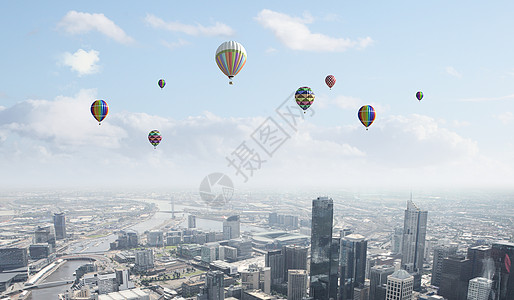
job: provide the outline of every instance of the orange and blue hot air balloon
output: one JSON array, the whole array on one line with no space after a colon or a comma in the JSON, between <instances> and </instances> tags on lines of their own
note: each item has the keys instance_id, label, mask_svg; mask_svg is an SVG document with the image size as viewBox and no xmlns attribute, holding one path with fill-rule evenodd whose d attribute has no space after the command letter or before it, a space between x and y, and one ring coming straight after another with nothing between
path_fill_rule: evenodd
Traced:
<instances>
[{"instance_id":1,"label":"orange and blue hot air balloon","mask_svg":"<svg viewBox=\"0 0 514 300\"><path fill-rule=\"evenodd\" d=\"M336 81L336 79L334 75L328 75L327 77L326 75L325 82L330 89L335 85Z\"/></svg>"},{"instance_id":2,"label":"orange and blue hot air balloon","mask_svg":"<svg viewBox=\"0 0 514 300\"><path fill-rule=\"evenodd\" d=\"M420 101L421 101L423 97L423 93L420 91L419 90L416 94L416 98Z\"/></svg>"},{"instance_id":3,"label":"orange and blue hot air balloon","mask_svg":"<svg viewBox=\"0 0 514 300\"><path fill-rule=\"evenodd\" d=\"M247 54L245 49L240 43L233 41L228 41L221 44L216 51L215 58L217 64L221 71L230 79L229 84L232 84L232 78L239 73L244 66L246 62L247 58Z\"/></svg>"},{"instance_id":4,"label":"orange and blue hot air balloon","mask_svg":"<svg viewBox=\"0 0 514 300\"><path fill-rule=\"evenodd\" d=\"M315 94L314 93L310 87L300 87L295 93L295 99L297 103L304 111L305 114L305 112L312 104L315 98Z\"/></svg>"},{"instance_id":5,"label":"orange and blue hot air balloon","mask_svg":"<svg viewBox=\"0 0 514 300\"><path fill-rule=\"evenodd\" d=\"M358 113L358 117L361 122L366 128L368 131L368 127L372 124L375 119L375 112L374 108L370 105L364 105L359 109Z\"/></svg>"},{"instance_id":6,"label":"orange and blue hot air balloon","mask_svg":"<svg viewBox=\"0 0 514 300\"><path fill-rule=\"evenodd\" d=\"M158 82L158 86L162 89L165 87L166 83L164 79L160 79Z\"/></svg>"},{"instance_id":7,"label":"orange and blue hot air balloon","mask_svg":"<svg viewBox=\"0 0 514 300\"><path fill-rule=\"evenodd\" d=\"M149 132L148 138L149 142L154 146L154 149L156 149L156 146L161 142L162 138L162 137L159 131L157 130L153 130Z\"/></svg>"},{"instance_id":8,"label":"orange and blue hot air balloon","mask_svg":"<svg viewBox=\"0 0 514 300\"><path fill-rule=\"evenodd\" d=\"M91 108L91 112L94 117L99 123L99 125L101 125L100 121L104 120L108 113L109 109L109 108L107 104L104 100L97 100L92 103Z\"/></svg>"}]
</instances>

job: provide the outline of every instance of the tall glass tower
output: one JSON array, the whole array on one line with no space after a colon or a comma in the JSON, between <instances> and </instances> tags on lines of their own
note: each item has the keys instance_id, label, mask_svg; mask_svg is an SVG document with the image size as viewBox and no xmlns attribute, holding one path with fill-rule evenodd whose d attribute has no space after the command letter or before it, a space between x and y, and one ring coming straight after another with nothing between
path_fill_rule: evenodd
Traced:
<instances>
[{"instance_id":1,"label":"tall glass tower","mask_svg":"<svg viewBox=\"0 0 514 300\"><path fill-rule=\"evenodd\" d=\"M402 259L401 264L403 269L414 275L414 290L418 292L421 287L421 275L420 270L422 270L424 257L425 241L427 225L427 218L428 212L420 210L412 201L412 199L407 202L407 209L405 210L404 227L402 245Z\"/></svg>"},{"instance_id":2,"label":"tall glass tower","mask_svg":"<svg viewBox=\"0 0 514 300\"><path fill-rule=\"evenodd\" d=\"M55 213L53 217L55 232L55 236L57 240L64 239L66 238L66 227L65 214L61 212L62 213Z\"/></svg>"},{"instance_id":3,"label":"tall glass tower","mask_svg":"<svg viewBox=\"0 0 514 300\"><path fill-rule=\"evenodd\" d=\"M364 286L366 265L367 246L367 242L363 236L358 234L351 234L341 239L340 248L340 259L339 263L340 267L340 299L345 300L347 299L352 300L354 299L354 288Z\"/></svg>"},{"instance_id":4,"label":"tall glass tower","mask_svg":"<svg viewBox=\"0 0 514 300\"><path fill-rule=\"evenodd\" d=\"M319 197L312 201L312 216L311 239L311 253L310 276L310 288L309 295L314 299L327 300L331 298L337 299L337 287L333 288L330 287L331 280L330 275L331 274L332 254L331 248L332 244L333 207L333 200L326 197ZM336 291L335 294L330 291Z\"/></svg>"}]
</instances>

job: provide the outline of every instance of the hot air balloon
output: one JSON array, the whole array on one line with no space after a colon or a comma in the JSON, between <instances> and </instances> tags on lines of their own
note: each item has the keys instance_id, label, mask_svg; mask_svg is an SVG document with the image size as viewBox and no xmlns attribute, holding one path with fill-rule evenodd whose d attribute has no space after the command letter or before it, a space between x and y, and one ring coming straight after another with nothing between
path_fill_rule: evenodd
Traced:
<instances>
[{"instance_id":1,"label":"hot air balloon","mask_svg":"<svg viewBox=\"0 0 514 300\"><path fill-rule=\"evenodd\" d=\"M365 105L360 108L358 113L358 117L361 122L366 128L367 131L368 129L368 128L373 122L375 118L375 112L374 108L370 105Z\"/></svg>"},{"instance_id":2,"label":"hot air balloon","mask_svg":"<svg viewBox=\"0 0 514 300\"><path fill-rule=\"evenodd\" d=\"M300 87L295 93L295 99L297 103L304 111L305 114L305 112L312 104L315 98L315 95L311 88L307 87Z\"/></svg>"},{"instance_id":3,"label":"hot air balloon","mask_svg":"<svg viewBox=\"0 0 514 300\"><path fill-rule=\"evenodd\" d=\"M239 43L234 41L229 41L221 44L216 51L215 58L217 64L221 71L230 79L229 84L232 84L232 78L239 73L246 63L247 55L245 48Z\"/></svg>"},{"instance_id":4,"label":"hot air balloon","mask_svg":"<svg viewBox=\"0 0 514 300\"><path fill-rule=\"evenodd\" d=\"M164 79L160 79L158 82L158 85L162 90L166 84L165 80Z\"/></svg>"},{"instance_id":5,"label":"hot air balloon","mask_svg":"<svg viewBox=\"0 0 514 300\"><path fill-rule=\"evenodd\" d=\"M423 97L423 93L420 91L419 90L416 94L416 98L420 101L421 101Z\"/></svg>"},{"instance_id":6,"label":"hot air balloon","mask_svg":"<svg viewBox=\"0 0 514 300\"><path fill-rule=\"evenodd\" d=\"M149 142L154 146L154 150L158 144L161 142L162 138L162 137L159 131L157 130L153 130L149 132L148 138Z\"/></svg>"},{"instance_id":7,"label":"hot air balloon","mask_svg":"<svg viewBox=\"0 0 514 300\"><path fill-rule=\"evenodd\" d=\"M109 109L109 108L107 104L104 100L97 100L92 103L91 108L91 112L96 120L100 123L98 124L101 125L100 121L104 120L108 113Z\"/></svg>"},{"instance_id":8,"label":"hot air balloon","mask_svg":"<svg viewBox=\"0 0 514 300\"><path fill-rule=\"evenodd\" d=\"M330 89L335 85L336 81L336 80L335 76L331 75L329 75L325 78L325 82Z\"/></svg>"}]
</instances>

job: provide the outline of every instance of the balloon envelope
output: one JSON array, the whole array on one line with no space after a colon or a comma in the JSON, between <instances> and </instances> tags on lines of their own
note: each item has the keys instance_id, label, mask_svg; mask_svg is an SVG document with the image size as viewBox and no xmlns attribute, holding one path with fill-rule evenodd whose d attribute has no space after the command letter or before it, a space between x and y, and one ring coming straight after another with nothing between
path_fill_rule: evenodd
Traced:
<instances>
[{"instance_id":1,"label":"balloon envelope","mask_svg":"<svg viewBox=\"0 0 514 300\"><path fill-rule=\"evenodd\" d=\"M314 93L310 87L300 87L295 93L295 99L297 103L304 111L308 109L312 104L315 98L315 94Z\"/></svg>"},{"instance_id":2,"label":"balloon envelope","mask_svg":"<svg viewBox=\"0 0 514 300\"><path fill-rule=\"evenodd\" d=\"M358 117L361 122L366 128L366 131L368 128L373 122L375 118L375 112L374 108L370 105L364 105L359 109L358 113Z\"/></svg>"},{"instance_id":3,"label":"balloon envelope","mask_svg":"<svg viewBox=\"0 0 514 300\"><path fill-rule=\"evenodd\" d=\"M329 75L325 78L325 82L329 88L331 88L335 85L336 81L336 80L335 76L331 75Z\"/></svg>"},{"instance_id":4,"label":"balloon envelope","mask_svg":"<svg viewBox=\"0 0 514 300\"><path fill-rule=\"evenodd\" d=\"M103 100L97 100L92 103L91 108L91 112L94 117L99 123L99 125L102 120L104 120L108 113L109 109L107 103Z\"/></svg>"},{"instance_id":5,"label":"balloon envelope","mask_svg":"<svg viewBox=\"0 0 514 300\"><path fill-rule=\"evenodd\" d=\"M158 82L158 85L161 89L165 87L164 86L166 85L166 83L164 79L160 79Z\"/></svg>"},{"instance_id":6,"label":"balloon envelope","mask_svg":"<svg viewBox=\"0 0 514 300\"><path fill-rule=\"evenodd\" d=\"M153 130L149 132L148 138L149 142L154 146L154 148L161 142L162 138L162 137L159 131L157 130Z\"/></svg>"},{"instance_id":7,"label":"balloon envelope","mask_svg":"<svg viewBox=\"0 0 514 300\"><path fill-rule=\"evenodd\" d=\"M230 79L239 73L246 63L247 55L245 48L239 43L234 41L229 41L221 44L216 51L215 58L217 64L221 71Z\"/></svg>"},{"instance_id":8,"label":"balloon envelope","mask_svg":"<svg viewBox=\"0 0 514 300\"><path fill-rule=\"evenodd\" d=\"M420 102L423 97L423 93L420 91L419 90L416 94L416 97Z\"/></svg>"}]
</instances>

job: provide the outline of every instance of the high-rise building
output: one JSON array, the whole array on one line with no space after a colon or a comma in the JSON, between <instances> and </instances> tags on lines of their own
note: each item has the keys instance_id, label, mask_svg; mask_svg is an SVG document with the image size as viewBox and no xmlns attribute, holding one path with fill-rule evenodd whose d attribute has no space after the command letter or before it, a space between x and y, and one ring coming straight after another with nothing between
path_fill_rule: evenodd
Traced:
<instances>
[{"instance_id":1,"label":"high-rise building","mask_svg":"<svg viewBox=\"0 0 514 300\"><path fill-rule=\"evenodd\" d=\"M443 262L444 259L452 255L456 255L457 249L457 245L440 245L435 247L434 248L433 263L432 272L431 285L439 287L441 282Z\"/></svg>"},{"instance_id":2,"label":"high-rise building","mask_svg":"<svg viewBox=\"0 0 514 300\"><path fill-rule=\"evenodd\" d=\"M401 253L402 246L402 242L403 230L401 227L396 227L398 228L395 228L394 232L391 238L392 250L393 253Z\"/></svg>"},{"instance_id":3,"label":"high-rise building","mask_svg":"<svg viewBox=\"0 0 514 300\"><path fill-rule=\"evenodd\" d=\"M284 281L284 256L281 250L274 250L272 251L268 251L265 256L265 266L270 267L271 271L271 281L272 287L276 285L282 284Z\"/></svg>"},{"instance_id":4,"label":"high-rise building","mask_svg":"<svg viewBox=\"0 0 514 300\"><path fill-rule=\"evenodd\" d=\"M491 256L495 264L495 273L493 279L493 289L499 296L499 300L514 300L514 272L512 269L512 263L514 260L514 243L508 242L500 242L492 244L492 248Z\"/></svg>"},{"instance_id":5,"label":"high-rise building","mask_svg":"<svg viewBox=\"0 0 514 300\"><path fill-rule=\"evenodd\" d=\"M188 227L189 229L194 228L196 228L196 216L194 215L188 215Z\"/></svg>"},{"instance_id":6,"label":"high-rise building","mask_svg":"<svg viewBox=\"0 0 514 300\"><path fill-rule=\"evenodd\" d=\"M65 239L66 237L66 225L65 214L61 212L62 213L55 213L53 217L54 226L55 232L55 236L57 240Z\"/></svg>"},{"instance_id":7,"label":"high-rise building","mask_svg":"<svg viewBox=\"0 0 514 300\"><path fill-rule=\"evenodd\" d=\"M0 248L0 271L7 270L15 269L28 266L28 259L27 248Z\"/></svg>"},{"instance_id":8,"label":"high-rise building","mask_svg":"<svg viewBox=\"0 0 514 300\"><path fill-rule=\"evenodd\" d=\"M448 299L455 300L466 300L469 281L472 278L471 273L472 266L471 261L463 256L450 256L447 258L443 259L442 273L441 278L440 286L438 294Z\"/></svg>"},{"instance_id":9,"label":"high-rise building","mask_svg":"<svg viewBox=\"0 0 514 300\"><path fill-rule=\"evenodd\" d=\"M151 230L153 231L149 231L147 235L147 242L148 246L153 247L164 247L164 233L163 231L155 230Z\"/></svg>"},{"instance_id":10,"label":"high-rise building","mask_svg":"<svg viewBox=\"0 0 514 300\"><path fill-rule=\"evenodd\" d=\"M35 229L34 236L34 244L42 244L46 243L51 244L54 248L55 246L55 242L56 240L54 227L50 225L47 225L43 226L39 226Z\"/></svg>"},{"instance_id":11,"label":"high-rise building","mask_svg":"<svg viewBox=\"0 0 514 300\"><path fill-rule=\"evenodd\" d=\"M493 282L491 279L484 278L482 277L478 277L471 279L469 282L468 289L467 300L489 300L491 295L492 288Z\"/></svg>"},{"instance_id":12,"label":"high-rise building","mask_svg":"<svg viewBox=\"0 0 514 300\"><path fill-rule=\"evenodd\" d=\"M287 300L302 300L307 294L307 289L308 275L307 270L302 269L300 270L290 269L288 271Z\"/></svg>"},{"instance_id":13,"label":"high-rise building","mask_svg":"<svg viewBox=\"0 0 514 300\"><path fill-rule=\"evenodd\" d=\"M310 286L309 295L314 299L327 299L332 298L336 299L338 293L332 294L333 289L330 286L330 278L332 259L332 236L333 214L333 200L326 197L319 197L312 201L312 216L311 239L311 252L310 275ZM334 288L337 292L337 287Z\"/></svg>"},{"instance_id":14,"label":"high-rise building","mask_svg":"<svg viewBox=\"0 0 514 300\"><path fill-rule=\"evenodd\" d=\"M220 271L210 271L206 273L205 286L205 292L208 300L224 300L224 273Z\"/></svg>"},{"instance_id":15,"label":"high-rise building","mask_svg":"<svg viewBox=\"0 0 514 300\"><path fill-rule=\"evenodd\" d=\"M271 271L270 267L259 268L255 266L250 266L248 270L240 272L242 289L245 290L252 290L259 289L267 294L271 294Z\"/></svg>"},{"instance_id":16,"label":"high-rise building","mask_svg":"<svg viewBox=\"0 0 514 300\"><path fill-rule=\"evenodd\" d=\"M339 291L340 295L339 299L346 300L353 300L354 296L354 288L363 286L365 279L366 264L367 246L367 242L363 236L358 234L351 234L341 239L340 244L340 255L339 259L340 273Z\"/></svg>"},{"instance_id":17,"label":"high-rise building","mask_svg":"<svg viewBox=\"0 0 514 300\"><path fill-rule=\"evenodd\" d=\"M353 300L367 300L369 299L369 295L370 287L367 285L362 285L358 287L355 287L354 289L354 293L353 291L354 296Z\"/></svg>"},{"instance_id":18,"label":"high-rise building","mask_svg":"<svg viewBox=\"0 0 514 300\"><path fill-rule=\"evenodd\" d=\"M405 270L400 269L394 272L393 274L389 275L387 281L386 300L412 300L414 277Z\"/></svg>"},{"instance_id":19,"label":"high-rise building","mask_svg":"<svg viewBox=\"0 0 514 300\"><path fill-rule=\"evenodd\" d=\"M468 248L467 255L467 259L471 260L472 266L472 278L479 277L483 277L490 276L492 279L492 273L494 273L494 265L491 259L491 266L488 268L491 270L486 270L487 261L489 261L491 257L492 247L484 245L477 246ZM490 275L486 274L488 271Z\"/></svg>"},{"instance_id":20,"label":"high-rise building","mask_svg":"<svg viewBox=\"0 0 514 300\"><path fill-rule=\"evenodd\" d=\"M282 247L282 251L284 258L284 279L288 279L288 270L294 269L297 270L307 270L308 247L300 246L289 245Z\"/></svg>"},{"instance_id":21,"label":"high-rise building","mask_svg":"<svg viewBox=\"0 0 514 300\"><path fill-rule=\"evenodd\" d=\"M387 282L387 276L392 274L395 270L394 266L390 265L380 265L371 267L370 272L370 287L369 300L384 300L386 296Z\"/></svg>"},{"instance_id":22,"label":"high-rise building","mask_svg":"<svg viewBox=\"0 0 514 300\"><path fill-rule=\"evenodd\" d=\"M236 239L240 237L240 218L238 215L234 215L227 218L223 223L223 236L225 240Z\"/></svg>"},{"instance_id":23,"label":"high-rise building","mask_svg":"<svg viewBox=\"0 0 514 300\"><path fill-rule=\"evenodd\" d=\"M421 287L421 280L420 271L423 266L425 243L427 219L428 212L420 210L410 199L407 203L407 209L405 210L404 227L402 241L402 259L401 264L403 269L414 275L415 279L414 286L414 290L419 290Z\"/></svg>"},{"instance_id":24,"label":"high-rise building","mask_svg":"<svg viewBox=\"0 0 514 300\"><path fill-rule=\"evenodd\" d=\"M154 259L153 250L151 249L148 249L144 250L140 250L136 251L135 256L135 264L137 269L144 270L149 269L154 267Z\"/></svg>"}]
</instances>

